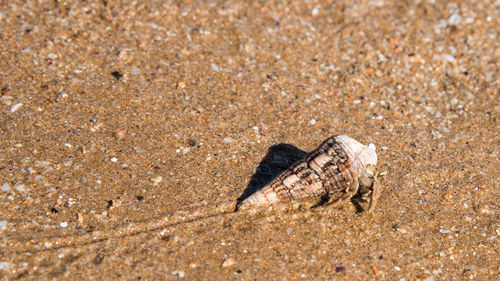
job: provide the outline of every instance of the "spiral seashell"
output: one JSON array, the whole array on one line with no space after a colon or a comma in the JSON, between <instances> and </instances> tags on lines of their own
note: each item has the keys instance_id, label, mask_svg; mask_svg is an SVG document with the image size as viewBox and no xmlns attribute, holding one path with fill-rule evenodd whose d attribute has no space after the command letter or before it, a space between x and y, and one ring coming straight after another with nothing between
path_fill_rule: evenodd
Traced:
<instances>
[{"instance_id":1,"label":"spiral seashell","mask_svg":"<svg viewBox=\"0 0 500 281\"><path fill-rule=\"evenodd\" d=\"M360 182L370 190L371 197L369 212L374 208L376 200L380 192L375 174L375 168L377 164L376 148L374 144L364 145L346 135L337 135L327 139L316 149L308 154L301 160L294 164L288 169L263 188L237 204L237 210L266 206L280 202L289 202L306 198L319 197L339 192L343 193L340 199L334 202L328 202L327 205L335 205L342 201L346 201L357 193ZM363 196L366 197L366 188L365 190Z\"/></svg>"}]
</instances>

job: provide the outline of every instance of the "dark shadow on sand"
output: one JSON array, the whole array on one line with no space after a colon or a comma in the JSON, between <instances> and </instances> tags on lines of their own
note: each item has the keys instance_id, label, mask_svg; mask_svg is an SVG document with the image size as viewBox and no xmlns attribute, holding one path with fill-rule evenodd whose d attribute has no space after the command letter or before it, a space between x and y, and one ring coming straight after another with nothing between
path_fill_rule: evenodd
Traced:
<instances>
[{"instance_id":1,"label":"dark shadow on sand","mask_svg":"<svg viewBox=\"0 0 500 281\"><path fill-rule=\"evenodd\" d=\"M306 152L290 144L281 143L270 147L267 154L262 161L261 161L256 169L256 173L252 176L249 183L243 193L237 200L237 205L257 191L261 189L293 164L305 156Z\"/></svg>"}]
</instances>

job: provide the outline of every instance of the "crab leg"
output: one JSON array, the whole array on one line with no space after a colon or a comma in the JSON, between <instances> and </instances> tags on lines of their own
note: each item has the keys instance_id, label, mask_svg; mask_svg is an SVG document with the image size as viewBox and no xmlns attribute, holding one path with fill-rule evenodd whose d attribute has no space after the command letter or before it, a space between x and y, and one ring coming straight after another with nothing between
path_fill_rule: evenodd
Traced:
<instances>
[{"instance_id":1,"label":"crab leg","mask_svg":"<svg viewBox=\"0 0 500 281\"><path fill-rule=\"evenodd\" d=\"M376 205L377 201L380 196L381 192L381 186L379 182L375 176L373 182L371 189L372 188L370 199L369 207L367 212L372 212L374 209Z\"/></svg>"},{"instance_id":2,"label":"crab leg","mask_svg":"<svg viewBox=\"0 0 500 281\"><path fill-rule=\"evenodd\" d=\"M356 177L346 190L344 194L339 198L335 200L331 200L327 202L323 205L322 206L321 210L323 210L336 207L337 206L343 202L350 200L358 191L359 187L359 182L357 178ZM310 209L317 212L319 206L315 206Z\"/></svg>"}]
</instances>

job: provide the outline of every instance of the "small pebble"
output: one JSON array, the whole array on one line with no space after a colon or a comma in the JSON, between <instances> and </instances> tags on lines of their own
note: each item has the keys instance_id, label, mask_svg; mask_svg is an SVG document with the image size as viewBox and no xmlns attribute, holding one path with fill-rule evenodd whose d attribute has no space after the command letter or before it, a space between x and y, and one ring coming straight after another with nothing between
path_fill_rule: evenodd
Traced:
<instances>
[{"instance_id":1,"label":"small pebble","mask_svg":"<svg viewBox=\"0 0 500 281\"><path fill-rule=\"evenodd\" d=\"M0 231L4 230L5 229L7 225L7 221L5 220L1 220L0 223Z\"/></svg>"},{"instance_id":2,"label":"small pebble","mask_svg":"<svg viewBox=\"0 0 500 281\"><path fill-rule=\"evenodd\" d=\"M236 264L236 262L233 258L229 258L227 259L222 263L222 267L228 267L232 266Z\"/></svg>"},{"instance_id":3,"label":"small pebble","mask_svg":"<svg viewBox=\"0 0 500 281\"><path fill-rule=\"evenodd\" d=\"M8 192L9 190L10 192L10 185L8 183L4 183L0 188L0 190Z\"/></svg>"},{"instance_id":4,"label":"small pebble","mask_svg":"<svg viewBox=\"0 0 500 281\"><path fill-rule=\"evenodd\" d=\"M77 215L78 224L79 226L83 226L85 221L84 218L83 214L80 211Z\"/></svg>"},{"instance_id":5,"label":"small pebble","mask_svg":"<svg viewBox=\"0 0 500 281\"><path fill-rule=\"evenodd\" d=\"M441 227L439 230L440 233L445 234L450 233L453 231L445 229Z\"/></svg>"},{"instance_id":6,"label":"small pebble","mask_svg":"<svg viewBox=\"0 0 500 281\"><path fill-rule=\"evenodd\" d=\"M318 7L314 7L312 10L312 12L311 12L313 16L317 16L319 14L319 10Z\"/></svg>"},{"instance_id":7,"label":"small pebble","mask_svg":"<svg viewBox=\"0 0 500 281\"><path fill-rule=\"evenodd\" d=\"M158 176L151 179L151 180L155 185L159 184L162 180L163 178L160 176Z\"/></svg>"},{"instance_id":8,"label":"small pebble","mask_svg":"<svg viewBox=\"0 0 500 281\"><path fill-rule=\"evenodd\" d=\"M456 25L460 24L461 20L462 19L460 14L456 13L452 15L451 15L449 19L448 18L448 23L451 25Z\"/></svg>"},{"instance_id":9,"label":"small pebble","mask_svg":"<svg viewBox=\"0 0 500 281\"><path fill-rule=\"evenodd\" d=\"M22 192L26 191L25 186L24 184L20 183L19 183L15 185L14 188L16 190L20 192Z\"/></svg>"},{"instance_id":10,"label":"small pebble","mask_svg":"<svg viewBox=\"0 0 500 281\"><path fill-rule=\"evenodd\" d=\"M183 278L185 275L186 274L182 271L179 271L177 270L172 272L173 275L177 275L179 278Z\"/></svg>"},{"instance_id":11,"label":"small pebble","mask_svg":"<svg viewBox=\"0 0 500 281\"><path fill-rule=\"evenodd\" d=\"M226 143L230 143L234 142L234 139L232 138L227 137L229 138L224 138L224 142Z\"/></svg>"},{"instance_id":12,"label":"small pebble","mask_svg":"<svg viewBox=\"0 0 500 281\"><path fill-rule=\"evenodd\" d=\"M454 62L455 60L454 56L453 56L449 54L443 54L442 56L444 60L450 62Z\"/></svg>"},{"instance_id":13,"label":"small pebble","mask_svg":"<svg viewBox=\"0 0 500 281\"><path fill-rule=\"evenodd\" d=\"M184 89L186 86L187 85L183 82L178 82L177 84L178 88Z\"/></svg>"},{"instance_id":14,"label":"small pebble","mask_svg":"<svg viewBox=\"0 0 500 281\"><path fill-rule=\"evenodd\" d=\"M8 270L12 265L10 263L6 262L0 262L0 270Z\"/></svg>"},{"instance_id":15,"label":"small pebble","mask_svg":"<svg viewBox=\"0 0 500 281\"><path fill-rule=\"evenodd\" d=\"M115 157L113 157L110 159L110 161L115 163L119 160Z\"/></svg>"},{"instance_id":16,"label":"small pebble","mask_svg":"<svg viewBox=\"0 0 500 281\"><path fill-rule=\"evenodd\" d=\"M113 71L115 72L111 72L111 74L116 80L120 80L123 75L123 74L118 71Z\"/></svg>"},{"instance_id":17,"label":"small pebble","mask_svg":"<svg viewBox=\"0 0 500 281\"><path fill-rule=\"evenodd\" d=\"M404 234L408 233L408 229L407 231L406 227L402 226L400 227L398 227L397 230L399 232L403 234Z\"/></svg>"},{"instance_id":18,"label":"small pebble","mask_svg":"<svg viewBox=\"0 0 500 281\"><path fill-rule=\"evenodd\" d=\"M18 103L14 105L13 105L10 110L11 113L12 111L12 113L18 110L23 104L22 103Z\"/></svg>"},{"instance_id":19,"label":"small pebble","mask_svg":"<svg viewBox=\"0 0 500 281\"><path fill-rule=\"evenodd\" d=\"M489 214L494 213L490 211L489 206L485 206L480 208L480 212L484 214Z\"/></svg>"},{"instance_id":20,"label":"small pebble","mask_svg":"<svg viewBox=\"0 0 500 281\"><path fill-rule=\"evenodd\" d=\"M68 225L68 223L66 222L61 222L60 225L62 227L67 227Z\"/></svg>"},{"instance_id":21,"label":"small pebble","mask_svg":"<svg viewBox=\"0 0 500 281\"><path fill-rule=\"evenodd\" d=\"M341 265L335 265L335 271L338 273L346 273L347 270L345 269L347 268Z\"/></svg>"},{"instance_id":22,"label":"small pebble","mask_svg":"<svg viewBox=\"0 0 500 281\"><path fill-rule=\"evenodd\" d=\"M315 119L311 119L309 122L310 125L315 125L316 121Z\"/></svg>"},{"instance_id":23,"label":"small pebble","mask_svg":"<svg viewBox=\"0 0 500 281\"><path fill-rule=\"evenodd\" d=\"M440 268L435 270L434 270L431 272L435 275L439 275L438 274L442 273L442 269Z\"/></svg>"},{"instance_id":24,"label":"small pebble","mask_svg":"<svg viewBox=\"0 0 500 281\"><path fill-rule=\"evenodd\" d=\"M375 275L375 276L379 276L380 274L378 268L376 266L372 266L370 267Z\"/></svg>"},{"instance_id":25,"label":"small pebble","mask_svg":"<svg viewBox=\"0 0 500 281\"><path fill-rule=\"evenodd\" d=\"M124 138L126 133L126 131L124 130L118 129L113 132L113 137L118 140L120 140Z\"/></svg>"}]
</instances>

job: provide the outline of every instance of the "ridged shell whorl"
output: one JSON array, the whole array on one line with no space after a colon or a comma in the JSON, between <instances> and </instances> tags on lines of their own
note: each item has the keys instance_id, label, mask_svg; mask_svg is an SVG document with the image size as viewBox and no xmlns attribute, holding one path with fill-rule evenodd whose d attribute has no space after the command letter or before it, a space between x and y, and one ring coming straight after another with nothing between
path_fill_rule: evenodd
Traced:
<instances>
[{"instance_id":1,"label":"ridged shell whorl","mask_svg":"<svg viewBox=\"0 0 500 281\"><path fill-rule=\"evenodd\" d=\"M377 160L376 149L375 145L371 143L366 146L351 138L345 135L340 135L336 136L337 142L340 142L343 148L349 156L350 160L351 158L359 171L365 170L369 165L373 166L377 166Z\"/></svg>"}]
</instances>

